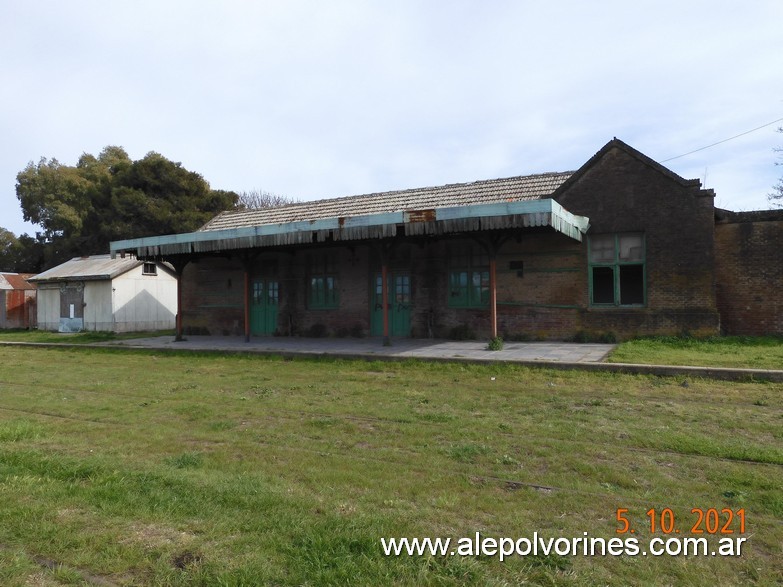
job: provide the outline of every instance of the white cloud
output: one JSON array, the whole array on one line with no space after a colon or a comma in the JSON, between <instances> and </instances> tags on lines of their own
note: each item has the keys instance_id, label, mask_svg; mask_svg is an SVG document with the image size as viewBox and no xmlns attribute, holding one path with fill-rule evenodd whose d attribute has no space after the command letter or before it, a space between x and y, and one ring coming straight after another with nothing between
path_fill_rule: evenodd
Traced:
<instances>
[{"instance_id":1,"label":"white cloud","mask_svg":"<svg viewBox=\"0 0 783 587\"><path fill-rule=\"evenodd\" d=\"M491 2L282 2L154 0L114 2L45 0L34 3L4 3L0 10L0 131L0 225L19 233L25 230L14 191L15 175L30 161L46 155L72 165L83 151L97 153L107 144L122 144L134 158L153 149L203 175L217 188L243 190L256 187L296 197L315 198L577 168L615 135L656 160L679 155L783 116L783 86L778 66L783 42L777 30L783 11L780 1L720 2L551 2L547 3ZM719 205L740 209L762 208L779 173L772 150L783 138L771 127L667 164L681 176L704 178L717 192Z\"/></svg>"}]
</instances>

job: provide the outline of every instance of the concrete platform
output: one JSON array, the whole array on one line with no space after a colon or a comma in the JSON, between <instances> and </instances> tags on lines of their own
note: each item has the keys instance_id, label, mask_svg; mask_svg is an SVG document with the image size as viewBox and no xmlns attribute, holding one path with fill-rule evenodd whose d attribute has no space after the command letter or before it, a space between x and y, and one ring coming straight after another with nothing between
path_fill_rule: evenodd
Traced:
<instances>
[{"instance_id":1,"label":"concrete platform","mask_svg":"<svg viewBox=\"0 0 783 587\"><path fill-rule=\"evenodd\" d=\"M324 339L255 337L247 344L242 337L189 336L185 341L177 342L170 336L133 339L87 344L16 342L0 342L0 346L71 348L108 347L141 350L229 353L251 353L288 356L331 356L343 358L371 360L396 360L415 359L454 362L508 362L544 368L652 375L665 377L704 378L731 381L762 381L783 383L783 370L666 365L613 363L604 360L616 345L609 344L553 343L506 343L502 351L488 351L485 342L465 341L394 339L391 346L384 347L380 338L358 339Z\"/></svg>"},{"instance_id":2,"label":"concrete platform","mask_svg":"<svg viewBox=\"0 0 783 587\"><path fill-rule=\"evenodd\" d=\"M528 362L563 362L567 363L600 362L616 347L612 344L591 344L548 342L525 343L521 342L506 342L502 351L488 351L486 341L455 341L424 339L392 339L392 346L383 346L381 338L330 338L316 339L292 337L254 337L247 343L243 337L221 336L187 336L184 341L177 342L170 336L114 341L100 345L156 349L249 352L264 353L330 355L347 357L390 358L447 359L479 361Z\"/></svg>"},{"instance_id":3,"label":"concrete platform","mask_svg":"<svg viewBox=\"0 0 783 587\"><path fill-rule=\"evenodd\" d=\"M156 349L172 351L253 353L289 356L330 356L355 359L401 360L412 359L458 362L508 362L557 369L570 369L690 378L697 377L731 381L762 381L783 382L783 370L612 363L604 361L616 345L551 342L506 342L502 351L488 351L486 342L409 339L393 339L391 346L383 346L381 338L356 339L352 338L339 339L329 338L319 339L276 337L254 337L247 343L243 337L189 336L184 341L176 342L172 336L159 337L99 343L91 346L109 346L133 349Z\"/></svg>"}]
</instances>

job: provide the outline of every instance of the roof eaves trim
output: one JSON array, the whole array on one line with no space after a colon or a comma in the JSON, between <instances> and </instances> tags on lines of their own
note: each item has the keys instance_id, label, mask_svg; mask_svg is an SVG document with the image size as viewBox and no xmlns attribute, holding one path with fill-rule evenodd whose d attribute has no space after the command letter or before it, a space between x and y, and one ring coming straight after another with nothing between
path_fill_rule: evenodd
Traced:
<instances>
[{"instance_id":1,"label":"roof eaves trim","mask_svg":"<svg viewBox=\"0 0 783 587\"><path fill-rule=\"evenodd\" d=\"M89 275L76 275L47 277L41 278L35 277L30 280L37 283L66 282L75 282L92 281L111 280L114 276L107 274L103 274L99 275L95 274Z\"/></svg>"},{"instance_id":2,"label":"roof eaves trim","mask_svg":"<svg viewBox=\"0 0 783 587\"><path fill-rule=\"evenodd\" d=\"M110 244L111 256L133 251L140 257L156 257L170 255L189 254L258 247L316 243L328 240L340 241L388 238L397 235L397 226L404 225L406 235L437 235L457 232L520 227L549 226L580 242L590 220L585 217L573 215L551 198L510 202L439 208L420 211L413 210L348 217L340 217L207 231L116 241Z\"/></svg>"},{"instance_id":3,"label":"roof eaves trim","mask_svg":"<svg viewBox=\"0 0 783 587\"><path fill-rule=\"evenodd\" d=\"M112 280L142 265L143 261L136 259L131 259L119 265L115 262L107 264L111 255L103 255L85 258L77 257L47 270L28 279L28 281L36 283L91 281ZM90 267L98 267L91 271Z\"/></svg>"}]
</instances>

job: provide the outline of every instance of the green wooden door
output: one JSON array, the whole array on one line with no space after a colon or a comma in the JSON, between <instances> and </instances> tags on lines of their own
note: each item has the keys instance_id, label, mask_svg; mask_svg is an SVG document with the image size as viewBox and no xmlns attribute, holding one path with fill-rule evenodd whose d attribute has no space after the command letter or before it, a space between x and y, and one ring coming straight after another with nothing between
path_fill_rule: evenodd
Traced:
<instances>
[{"instance_id":1,"label":"green wooden door","mask_svg":"<svg viewBox=\"0 0 783 587\"><path fill-rule=\"evenodd\" d=\"M406 337L410 336L411 328L410 324L412 307L411 298L411 281L410 274L406 272L391 272L387 275L388 291L388 303L387 308L389 324L389 335ZM378 336L383 335L382 275L378 272L374 277L371 289L371 334Z\"/></svg>"},{"instance_id":2,"label":"green wooden door","mask_svg":"<svg viewBox=\"0 0 783 587\"><path fill-rule=\"evenodd\" d=\"M250 316L251 334L256 335L266 335L273 334L277 329L277 320L279 297L279 283L275 280L255 279L252 283L251 295Z\"/></svg>"}]
</instances>

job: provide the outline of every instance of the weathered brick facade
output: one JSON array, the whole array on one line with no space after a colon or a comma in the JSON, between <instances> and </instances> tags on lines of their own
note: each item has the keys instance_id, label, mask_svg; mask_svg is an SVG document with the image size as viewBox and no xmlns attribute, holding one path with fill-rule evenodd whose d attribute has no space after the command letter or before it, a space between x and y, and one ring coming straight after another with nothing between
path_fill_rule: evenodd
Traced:
<instances>
[{"instance_id":1,"label":"weathered brick facade","mask_svg":"<svg viewBox=\"0 0 783 587\"><path fill-rule=\"evenodd\" d=\"M182 276L182 309L183 324L186 333L225 335L241 335L244 331L244 267L238 258L208 256L192 261L186 266Z\"/></svg>"},{"instance_id":2,"label":"weathered brick facade","mask_svg":"<svg viewBox=\"0 0 783 587\"><path fill-rule=\"evenodd\" d=\"M194 232L192 248L182 248L183 239L171 239L170 249L182 267L182 318L185 332L231 335L270 334L285 336L379 336L383 320L380 276L382 264L387 268L389 331L394 336L435 337L473 336L485 339L493 333L489 300L489 258L496 262L497 333L509 340L546 340L611 337L622 339L647 335L713 335L721 331L736 334L783 333L783 213L725 213L714 209L714 192L702 189L699 180L686 180L618 140L613 140L575 173L537 176L529 185L553 185L543 202L552 201L585 222L578 227L584 234L555 227L552 215L539 218L531 211L524 224L509 225L502 211L485 225L465 213L473 189L498 190L525 184L524 177L442 187L442 193L468 202L445 206L461 224L436 223L438 202L433 209L416 208L418 190L336 200L328 206L339 231L345 222L360 219L388 199L407 202L403 219L389 226L384 215L380 225L368 225L366 236L346 238L318 227L323 215L310 218L275 212L293 227L272 244L237 244L248 232L229 232L228 240L202 244L212 236ZM502 203L545 197L542 192L530 197L515 192L489 195ZM341 216L339 210L349 203L356 217ZM439 188L420 190L431 195Z\"/></svg>"},{"instance_id":3,"label":"weathered brick facade","mask_svg":"<svg viewBox=\"0 0 783 587\"><path fill-rule=\"evenodd\" d=\"M614 146L601 152L578 173L562 186L555 198L571 212L590 217L591 226L588 235L639 232L644 234L646 251L645 265L647 302L643 307L630 309L620 308L601 309L589 306L583 314L582 327L589 332L612 331L623 337L645 335L690 333L696 335L717 334L719 322L714 291L714 260L713 233L714 219L713 194L711 190L701 190L698 180L684 180L638 152ZM583 249L583 266L587 266L587 250Z\"/></svg>"},{"instance_id":4,"label":"weathered brick facade","mask_svg":"<svg viewBox=\"0 0 783 587\"><path fill-rule=\"evenodd\" d=\"M783 211L743 212L739 213L720 210L716 213L715 236L716 261L715 266L717 303L721 318L721 328L724 333L742 335L783 334Z\"/></svg>"},{"instance_id":5,"label":"weathered brick facade","mask_svg":"<svg viewBox=\"0 0 783 587\"><path fill-rule=\"evenodd\" d=\"M547 230L528 234L518 242L513 237L506 241L497 254L498 328L504 337L527 339L563 339L581 330L581 306L586 288L581 261L581 244ZM250 275L275 279L280 284L276 335L304 335L318 331L331 336L371 335L372 284L381 269L380 254L374 244L360 244L352 247L333 246L326 250L336 261L339 305L335 308L321 309L309 307L307 297L308 257L325 249L303 247L289 252L265 253L250 263ZM474 238L448 238L417 243L401 241L387 252L389 273L406 273L410 278L410 336L447 338L455 327L464 327L479 338L489 335L488 307L462 308L449 305L448 265L451 251L482 247ZM183 319L186 332L231 335L242 335L244 320L244 266L238 258L223 256L202 258L187 265L183 275ZM393 290L389 302L395 303Z\"/></svg>"}]
</instances>

